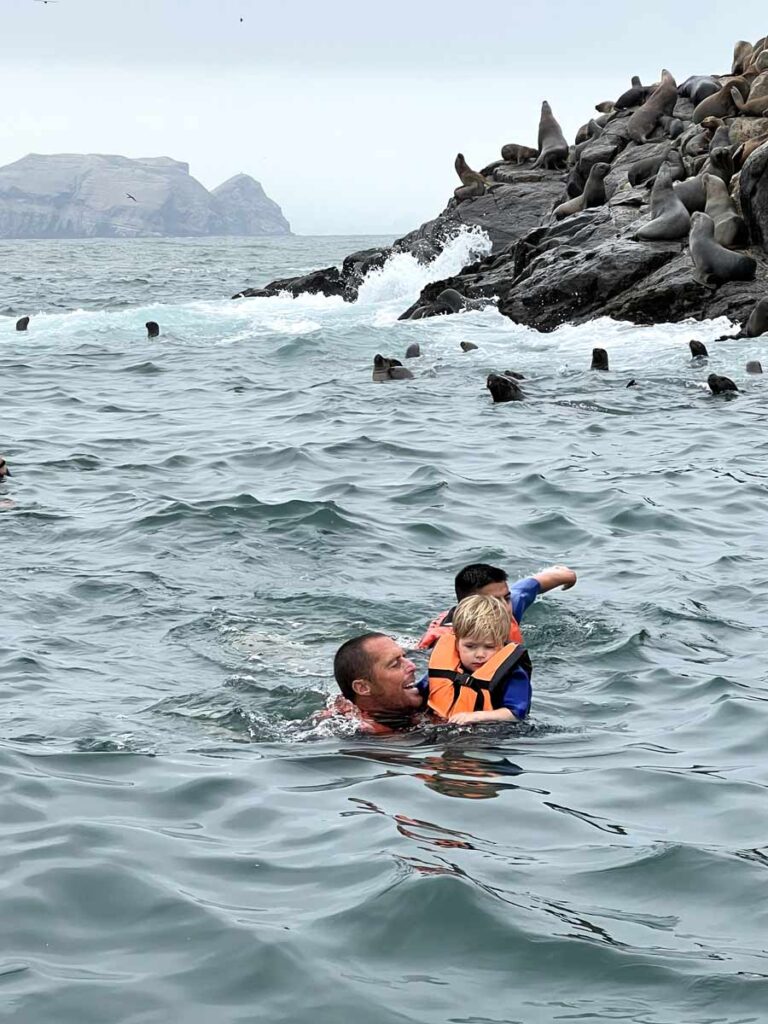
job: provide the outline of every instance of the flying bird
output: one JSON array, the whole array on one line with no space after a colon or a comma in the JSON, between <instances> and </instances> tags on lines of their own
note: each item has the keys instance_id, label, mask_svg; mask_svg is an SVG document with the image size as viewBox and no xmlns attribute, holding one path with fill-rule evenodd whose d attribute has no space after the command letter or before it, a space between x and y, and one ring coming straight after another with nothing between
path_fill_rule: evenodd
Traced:
<instances>
[{"instance_id":1,"label":"flying bird","mask_svg":"<svg viewBox=\"0 0 768 1024\"><path fill-rule=\"evenodd\" d=\"M35 0L35 2L41 2L47 5L49 3L56 3L59 1L57 0Z\"/></svg>"},{"instance_id":2,"label":"flying bird","mask_svg":"<svg viewBox=\"0 0 768 1024\"><path fill-rule=\"evenodd\" d=\"M128 193L126 193L126 197L135 202L137 202L137 200L132 194Z\"/></svg>"}]
</instances>

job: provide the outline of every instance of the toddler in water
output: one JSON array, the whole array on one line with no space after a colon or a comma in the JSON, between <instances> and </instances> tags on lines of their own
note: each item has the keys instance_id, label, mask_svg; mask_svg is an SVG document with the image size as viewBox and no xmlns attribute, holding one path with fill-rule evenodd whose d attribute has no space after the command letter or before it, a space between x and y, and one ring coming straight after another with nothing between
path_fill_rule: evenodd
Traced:
<instances>
[{"instance_id":1,"label":"toddler in water","mask_svg":"<svg viewBox=\"0 0 768 1024\"><path fill-rule=\"evenodd\" d=\"M520 720L527 715L531 703L530 660L522 643L510 642L511 613L508 603L496 597L485 595L475 595L460 601L453 616L453 633L440 636L430 657L427 679L429 707L455 724Z\"/></svg>"}]
</instances>

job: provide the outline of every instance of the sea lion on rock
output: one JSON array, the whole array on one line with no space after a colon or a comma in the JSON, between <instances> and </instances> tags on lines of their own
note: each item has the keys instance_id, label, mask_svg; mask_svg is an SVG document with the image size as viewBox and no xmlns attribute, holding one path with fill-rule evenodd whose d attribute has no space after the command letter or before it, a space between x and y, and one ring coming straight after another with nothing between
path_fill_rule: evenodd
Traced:
<instances>
[{"instance_id":1,"label":"sea lion on rock","mask_svg":"<svg viewBox=\"0 0 768 1024\"><path fill-rule=\"evenodd\" d=\"M373 382L382 382L392 380L400 380L413 379L413 375L410 370L404 367L399 360L376 354L374 357L374 363L372 377Z\"/></svg>"},{"instance_id":2,"label":"sea lion on rock","mask_svg":"<svg viewBox=\"0 0 768 1024\"><path fill-rule=\"evenodd\" d=\"M704 212L695 212L691 217L690 242L690 255L695 268L694 279L706 287L714 288L723 283L733 280L752 280L755 276L757 263L753 258L744 254L732 252L717 243L714 236L715 228L714 221Z\"/></svg>"},{"instance_id":3,"label":"sea lion on rock","mask_svg":"<svg viewBox=\"0 0 768 1024\"><path fill-rule=\"evenodd\" d=\"M455 169L463 185L467 186L478 185L483 187L483 192L489 183L487 179L477 172L471 169L467 163L462 153L458 153L454 162Z\"/></svg>"},{"instance_id":4,"label":"sea lion on rock","mask_svg":"<svg viewBox=\"0 0 768 1024\"><path fill-rule=\"evenodd\" d=\"M159 336L160 332L160 328L157 322L153 321L145 322L147 333L149 339L153 339Z\"/></svg>"},{"instance_id":5,"label":"sea lion on rock","mask_svg":"<svg viewBox=\"0 0 768 1024\"><path fill-rule=\"evenodd\" d=\"M744 40L739 40L734 46L732 67L731 72L734 75L741 75L747 68L751 60L753 51L753 47L751 43Z\"/></svg>"},{"instance_id":6,"label":"sea lion on rock","mask_svg":"<svg viewBox=\"0 0 768 1024\"><path fill-rule=\"evenodd\" d=\"M24 316L17 321L15 327L16 331L23 332L27 330L30 320L30 316Z\"/></svg>"},{"instance_id":7,"label":"sea lion on rock","mask_svg":"<svg viewBox=\"0 0 768 1024\"><path fill-rule=\"evenodd\" d=\"M705 117L712 116L723 118L736 116L737 111L732 94L732 89L736 87L744 99L748 94L749 84L743 79L730 79L715 93L702 100L694 109L692 119L694 123L701 123Z\"/></svg>"},{"instance_id":8,"label":"sea lion on rock","mask_svg":"<svg viewBox=\"0 0 768 1024\"><path fill-rule=\"evenodd\" d=\"M731 96L734 104L741 116L763 117L768 116L768 97L764 96L758 96L745 102L738 88L731 88Z\"/></svg>"},{"instance_id":9,"label":"sea lion on rock","mask_svg":"<svg viewBox=\"0 0 768 1024\"><path fill-rule=\"evenodd\" d=\"M746 372L756 374L763 374L762 364L758 361L748 361L746 365Z\"/></svg>"},{"instance_id":10,"label":"sea lion on rock","mask_svg":"<svg viewBox=\"0 0 768 1024\"><path fill-rule=\"evenodd\" d=\"M501 150L501 154L504 161L514 163L518 165L538 158L538 150L518 144L505 144Z\"/></svg>"},{"instance_id":11,"label":"sea lion on rock","mask_svg":"<svg viewBox=\"0 0 768 1024\"><path fill-rule=\"evenodd\" d=\"M655 176L659 169L665 161L670 151L670 145L666 142L663 148L652 156L646 157L637 161L630 166L627 175L629 183L634 187Z\"/></svg>"},{"instance_id":12,"label":"sea lion on rock","mask_svg":"<svg viewBox=\"0 0 768 1024\"><path fill-rule=\"evenodd\" d=\"M659 120L662 115L672 115L678 99L677 86L673 77L668 70L663 69L660 83L654 91L638 110L633 113L629 119L628 126L628 133L633 142L642 144L648 141L648 137L654 130Z\"/></svg>"},{"instance_id":13,"label":"sea lion on rock","mask_svg":"<svg viewBox=\"0 0 768 1024\"><path fill-rule=\"evenodd\" d=\"M597 163L592 166L582 195L561 204L554 210L554 215L557 220L561 220L574 213L605 204L606 198L604 179L611 169L608 163Z\"/></svg>"},{"instance_id":14,"label":"sea lion on rock","mask_svg":"<svg viewBox=\"0 0 768 1024\"><path fill-rule=\"evenodd\" d=\"M474 343L469 341L460 341L460 347L464 353L471 351L477 350L478 346Z\"/></svg>"},{"instance_id":15,"label":"sea lion on rock","mask_svg":"<svg viewBox=\"0 0 768 1024\"><path fill-rule=\"evenodd\" d=\"M406 351L405 356L406 359L415 358L420 357L421 353L419 343L415 342L409 345Z\"/></svg>"},{"instance_id":16,"label":"sea lion on rock","mask_svg":"<svg viewBox=\"0 0 768 1024\"><path fill-rule=\"evenodd\" d=\"M576 198L583 193L586 181L584 174L578 165L574 164L570 169L566 184L566 192L570 198Z\"/></svg>"},{"instance_id":17,"label":"sea lion on rock","mask_svg":"<svg viewBox=\"0 0 768 1024\"><path fill-rule=\"evenodd\" d=\"M677 240L687 236L690 226L690 215L686 207L673 189L672 174L670 166L665 163L659 170L651 194L650 208L651 212L651 220L639 228L635 235L637 240L662 241Z\"/></svg>"},{"instance_id":18,"label":"sea lion on rock","mask_svg":"<svg viewBox=\"0 0 768 1024\"><path fill-rule=\"evenodd\" d=\"M653 87L647 87L642 85L641 80L638 76L633 76L631 80L631 88L627 90L615 101L614 106L615 110L620 110L638 107L643 104L653 91Z\"/></svg>"},{"instance_id":19,"label":"sea lion on rock","mask_svg":"<svg viewBox=\"0 0 768 1024\"><path fill-rule=\"evenodd\" d=\"M538 142L539 156L534 164L534 168L558 169L565 166L568 159L569 147L559 124L552 113L549 103L545 99L542 103L538 134Z\"/></svg>"},{"instance_id":20,"label":"sea lion on rock","mask_svg":"<svg viewBox=\"0 0 768 1024\"><path fill-rule=\"evenodd\" d=\"M707 383L712 393L716 395L723 394L727 392L739 392L736 384L729 378L711 373L707 379Z\"/></svg>"},{"instance_id":21,"label":"sea lion on rock","mask_svg":"<svg viewBox=\"0 0 768 1024\"><path fill-rule=\"evenodd\" d=\"M689 98L695 107L697 105L709 96L718 92L722 86L713 76L693 76L688 79L679 87L678 92L680 96Z\"/></svg>"},{"instance_id":22,"label":"sea lion on rock","mask_svg":"<svg viewBox=\"0 0 768 1024\"><path fill-rule=\"evenodd\" d=\"M744 334L748 337L757 337L762 335L768 333L768 296L759 300L755 306L750 316L744 329Z\"/></svg>"},{"instance_id":23,"label":"sea lion on rock","mask_svg":"<svg viewBox=\"0 0 768 1024\"><path fill-rule=\"evenodd\" d=\"M505 373L500 374L492 373L487 376L486 386L490 393L494 403L500 403L514 401L522 401L525 396L515 379Z\"/></svg>"},{"instance_id":24,"label":"sea lion on rock","mask_svg":"<svg viewBox=\"0 0 768 1024\"><path fill-rule=\"evenodd\" d=\"M720 177L706 173L703 177L706 195L705 213L713 219L715 226L715 239L717 243L728 248L740 248L748 245L748 234L746 225L737 212L727 187Z\"/></svg>"},{"instance_id":25,"label":"sea lion on rock","mask_svg":"<svg viewBox=\"0 0 768 1024\"><path fill-rule=\"evenodd\" d=\"M614 105L613 101L603 101L595 105L595 110L601 113L611 113L614 109Z\"/></svg>"},{"instance_id":26,"label":"sea lion on rock","mask_svg":"<svg viewBox=\"0 0 768 1024\"><path fill-rule=\"evenodd\" d=\"M487 305L492 304L490 300L474 299L469 299L454 289L449 288L440 292L432 304L433 311L436 315L457 313L469 309L475 310L484 309Z\"/></svg>"},{"instance_id":27,"label":"sea lion on rock","mask_svg":"<svg viewBox=\"0 0 768 1024\"><path fill-rule=\"evenodd\" d=\"M708 358L708 352L705 345L696 339L689 341L689 345L692 358L697 359L704 359Z\"/></svg>"},{"instance_id":28,"label":"sea lion on rock","mask_svg":"<svg viewBox=\"0 0 768 1024\"><path fill-rule=\"evenodd\" d=\"M746 161L753 152L768 141L768 133L743 142L734 152L733 157L734 170L739 171L744 165Z\"/></svg>"},{"instance_id":29,"label":"sea lion on rock","mask_svg":"<svg viewBox=\"0 0 768 1024\"><path fill-rule=\"evenodd\" d=\"M720 177L727 187L730 187L730 183L734 173L733 158L729 147L719 147L710 151L710 154L701 172L703 174L709 173Z\"/></svg>"},{"instance_id":30,"label":"sea lion on rock","mask_svg":"<svg viewBox=\"0 0 768 1024\"><path fill-rule=\"evenodd\" d=\"M602 348L594 348L592 351L592 358L590 370L609 371L609 365L608 356L606 350Z\"/></svg>"}]
</instances>

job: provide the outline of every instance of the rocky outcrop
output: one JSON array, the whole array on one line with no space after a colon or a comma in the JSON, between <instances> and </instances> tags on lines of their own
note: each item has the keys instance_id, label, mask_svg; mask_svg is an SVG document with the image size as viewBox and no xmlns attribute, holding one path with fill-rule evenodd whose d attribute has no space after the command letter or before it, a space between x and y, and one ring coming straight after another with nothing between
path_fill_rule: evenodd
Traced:
<instances>
[{"instance_id":1,"label":"rocky outcrop","mask_svg":"<svg viewBox=\"0 0 768 1024\"><path fill-rule=\"evenodd\" d=\"M224 229L221 233L226 235L255 236L285 235L290 233L290 226L277 203L267 197L260 183L248 175L241 173L229 179L212 191L216 207L223 222Z\"/></svg>"},{"instance_id":2,"label":"rocky outcrop","mask_svg":"<svg viewBox=\"0 0 768 1024\"><path fill-rule=\"evenodd\" d=\"M605 315L642 324L726 316L742 322L768 290L768 140L768 118L747 115L735 105L725 119L708 116L700 104L715 93L728 94L732 78L728 74L689 79L676 90L672 77L662 73L663 104L651 86L627 92L618 107L600 103L600 116L581 127L569 155L567 171L534 168L521 145L504 145L502 155L517 158L497 160L484 168L436 217L397 241L391 251L409 251L422 261L432 260L447 240L463 228L481 227L491 240L492 252L449 278L429 283L401 319L448 313L437 297L448 288L471 300L495 297L504 316L543 331ZM722 179L735 205L733 217L745 220L736 237L758 264L755 279L705 286L695 279L683 212L679 232L654 231L666 237L682 236L679 241L657 241L637 236L650 217L651 189L658 175L655 212L684 204L690 210L703 209L706 174ZM308 280L314 290L354 300L361 277L342 266L240 294L268 295L283 289L298 295ZM557 222L552 212L560 204L581 195L593 166L609 164L597 207L588 202L568 204ZM761 69L758 46L739 81L746 98ZM685 182L686 190L677 195L674 183ZM376 253L377 266L388 255L385 251Z\"/></svg>"},{"instance_id":3,"label":"rocky outcrop","mask_svg":"<svg viewBox=\"0 0 768 1024\"><path fill-rule=\"evenodd\" d=\"M33 154L0 169L0 238L60 238L287 234L291 232L277 205L267 198L258 183L241 174L223 185L213 194L189 174L189 165L166 157L131 159L119 156L64 154L46 156Z\"/></svg>"}]
</instances>

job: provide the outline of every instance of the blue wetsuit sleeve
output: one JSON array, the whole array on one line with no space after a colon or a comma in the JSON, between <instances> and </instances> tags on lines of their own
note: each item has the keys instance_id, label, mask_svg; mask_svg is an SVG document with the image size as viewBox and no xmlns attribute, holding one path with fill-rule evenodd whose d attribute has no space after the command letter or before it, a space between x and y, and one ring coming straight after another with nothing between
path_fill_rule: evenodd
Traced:
<instances>
[{"instance_id":1,"label":"blue wetsuit sleeve","mask_svg":"<svg viewBox=\"0 0 768 1024\"><path fill-rule=\"evenodd\" d=\"M505 688L502 701L500 706L508 709L519 719L524 719L529 712L532 696L532 691L530 679L524 668L518 666L512 674Z\"/></svg>"},{"instance_id":2,"label":"blue wetsuit sleeve","mask_svg":"<svg viewBox=\"0 0 768 1024\"><path fill-rule=\"evenodd\" d=\"M534 577L529 577L516 582L510 586L510 604L513 616L518 623L522 622L523 617L528 608L533 604L542 589L539 583Z\"/></svg>"}]
</instances>

